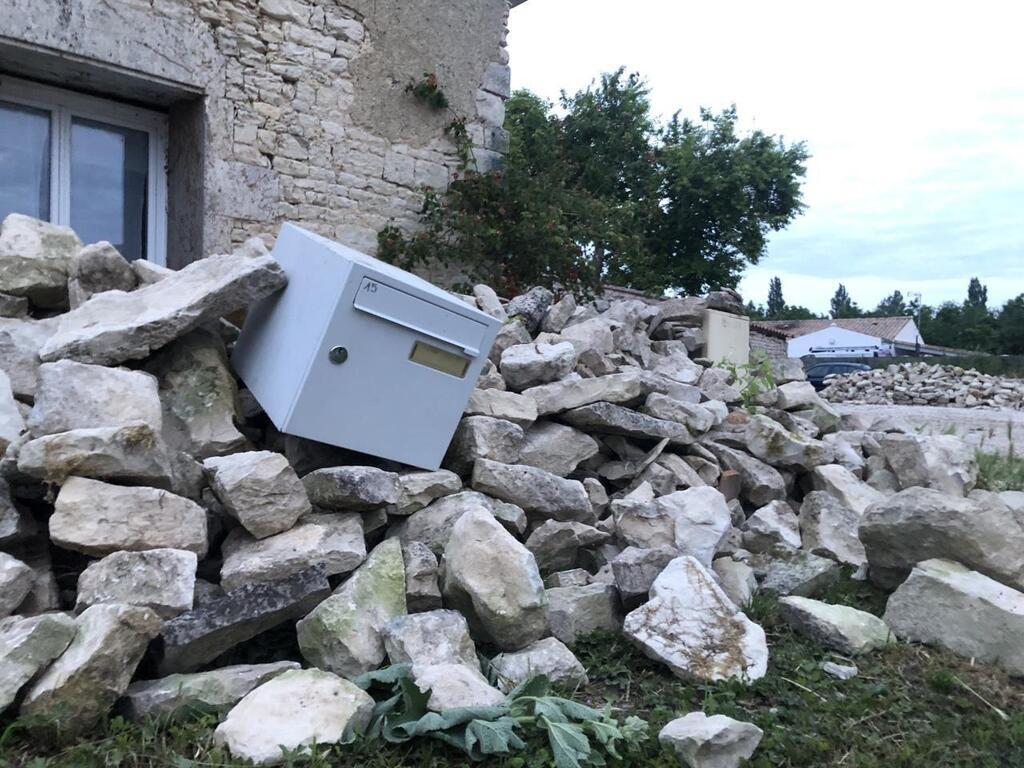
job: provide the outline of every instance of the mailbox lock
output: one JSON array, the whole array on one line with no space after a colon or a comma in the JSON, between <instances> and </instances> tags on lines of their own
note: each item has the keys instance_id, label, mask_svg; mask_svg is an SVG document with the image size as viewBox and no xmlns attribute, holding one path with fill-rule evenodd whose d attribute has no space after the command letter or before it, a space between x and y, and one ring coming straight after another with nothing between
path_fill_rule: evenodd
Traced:
<instances>
[{"instance_id":1,"label":"mailbox lock","mask_svg":"<svg viewBox=\"0 0 1024 768\"><path fill-rule=\"evenodd\" d=\"M348 360L348 350L342 346L335 346L330 349L329 354L329 359L331 363L338 365L342 364Z\"/></svg>"}]
</instances>

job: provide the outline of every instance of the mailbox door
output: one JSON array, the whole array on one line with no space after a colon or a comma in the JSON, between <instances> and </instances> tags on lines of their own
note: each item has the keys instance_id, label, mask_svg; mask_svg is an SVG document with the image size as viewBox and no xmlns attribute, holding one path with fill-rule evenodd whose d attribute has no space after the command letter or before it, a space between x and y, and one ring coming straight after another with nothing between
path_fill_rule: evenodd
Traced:
<instances>
[{"instance_id":1,"label":"mailbox door","mask_svg":"<svg viewBox=\"0 0 1024 768\"><path fill-rule=\"evenodd\" d=\"M372 274L359 274L355 269L324 336L291 417L288 432L431 470L439 466L493 341L496 329Z\"/></svg>"}]
</instances>

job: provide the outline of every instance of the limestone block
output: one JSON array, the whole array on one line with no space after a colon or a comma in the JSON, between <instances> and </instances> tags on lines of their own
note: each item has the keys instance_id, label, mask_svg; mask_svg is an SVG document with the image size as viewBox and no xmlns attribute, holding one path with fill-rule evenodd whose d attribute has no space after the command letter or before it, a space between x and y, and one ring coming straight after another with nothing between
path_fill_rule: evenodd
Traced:
<instances>
[{"instance_id":1,"label":"limestone block","mask_svg":"<svg viewBox=\"0 0 1024 768\"><path fill-rule=\"evenodd\" d=\"M288 530L304 515L313 511L306 489L285 457L269 451L252 451L205 459L203 466L211 488L224 506L225 511L240 522L245 529L256 538L265 538Z\"/></svg>"},{"instance_id":2,"label":"limestone block","mask_svg":"<svg viewBox=\"0 0 1024 768\"><path fill-rule=\"evenodd\" d=\"M199 712L225 713L255 688L287 671L300 669L300 665L292 660L264 664L228 666L202 673L177 674L154 680L143 680L131 683L125 692L123 699L129 717L135 720L158 717L169 720Z\"/></svg>"},{"instance_id":3,"label":"limestone block","mask_svg":"<svg viewBox=\"0 0 1024 768\"><path fill-rule=\"evenodd\" d=\"M83 244L70 228L35 219L21 214L11 213L0 223L0 292L27 297L35 304L42 307L60 308L67 306L67 283L70 264Z\"/></svg>"},{"instance_id":4,"label":"limestone block","mask_svg":"<svg viewBox=\"0 0 1024 768\"><path fill-rule=\"evenodd\" d=\"M98 604L115 604L141 606L151 609L159 616L166 619L192 609L198 559L194 552L164 548L135 552L116 552L90 564L79 577L77 589L76 611L82 612L90 606Z\"/></svg>"},{"instance_id":5,"label":"limestone block","mask_svg":"<svg viewBox=\"0 0 1024 768\"><path fill-rule=\"evenodd\" d=\"M59 546L92 555L104 555L121 550L134 551L164 547L188 550L202 557L208 551L206 511L194 502L161 489L145 487L124 487L76 477L68 479L58 494L49 524L51 540Z\"/></svg>"},{"instance_id":6,"label":"limestone block","mask_svg":"<svg viewBox=\"0 0 1024 768\"><path fill-rule=\"evenodd\" d=\"M710 681L734 678L748 682L763 677L767 669L768 649L763 630L747 618L728 598L708 571L694 558L686 556L673 560L652 584L651 600L625 617L623 633L651 658L664 663L678 676L684 679Z\"/></svg>"},{"instance_id":7,"label":"limestone block","mask_svg":"<svg viewBox=\"0 0 1024 768\"><path fill-rule=\"evenodd\" d=\"M59 613L51 613L29 618L16 617L0 624L0 713L12 704L22 687L65 650L77 632L77 624L72 617Z\"/></svg>"},{"instance_id":8,"label":"limestone block","mask_svg":"<svg viewBox=\"0 0 1024 768\"><path fill-rule=\"evenodd\" d=\"M310 501L316 506L331 510L348 511L367 511L380 507L394 504L398 501L399 479L397 474L372 467L354 466L343 466L316 470L305 476L302 480Z\"/></svg>"},{"instance_id":9,"label":"limestone block","mask_svg":"<svg viewBox=\"0 0 1024 768\"><path fill-rule=\"evenodd\" d=\"M448 603L462 612L479 636L505 650L517 650L542 637L547 632L547 603L541 578L533 555L517 541L489 514L481 510L471 510L462 515L452 528L452 535L445 549L445 567L441 588Z\"/></svg>"},{"instance_id":10,"label":"limestone block","mask_svg":"<svg viewBox=\"0 0 1024 768\"><path fill-rule=\"evenodd\" d=\"M156 379L147 373L80 363L68 360L40 365L34 405L27 422L30 431L35 437L78 429L121 426L142 421L158 433L162 425L162 415Z\"/></svg>"},{"instance_id":11,"label":"limestone block","mask_svg":"<svg viewBox=\"0 0 1024 768\"><path fill-rule=\"evenodd\" d=\"M366 558L362 515L353 513L345 514L308 514L289 530L259 540L240 528L233 530L222 544L221 586L229 592L247 584L272 583L297 574L313 563L319 564L327 576L349 573L357 568Z\"/></svg>"},{"instance_id":12,"label":"limestone block","mask_svg":"<svg viewBox=\"0 0 1024 768\"><path fill-rule=\"evenodd\" d=\"M61 317L56 330L39 351L44 363L66 358L82 362L110 365L141 358L202 324L244 308L284 287L286 279L280 266L269 256L254 258L241 254L211 256L197 261L153 284L144 286L130 293L110 291L94 296L81 306Z\"/></svg>"},{"instance_id":13,"label":"limestone block","mask_svg":"<svg viewBox=\"0 0 1024 768\"><path fill-rule=\"evenodd\" d=\"M63 735L84 733L96 726L126 689L149 643L160 631L161 620L152 610L141 607L110 604L90 606L76 620L77 632L64 652L29 689L21 706L21 715L45 718L47 729L56 729Z\"/></svg>"},{"instance_id":14,"label":"limestone block","mask_svg":"<svg viewBox=\"0 0 1024 768\"><path fill-rule=\"evenodd\" d=\"M321 603L296 626L299 645L305 659L315 666L350 677L361 675L379 666L386 656L381 631L388 621L407 612L404 564L400 541L389 538L375 548L364 563L328 598Z\"/></svg>"},{"instance_id":15,"label":"limestone block","mask_svg":"<svg viewBox=\"0 0 1024 768\"><path fill-rule=\"evenodd\" d=\"M316 669L286 671L251 691L229 713L215 731L214 743L227 748L234 757L260 765L278 764L285 761L284 748L293 754L307 752L312 745L330 745L361 734L369 723L374 707L374 700L351 682L328 672ZM270 0L260 0L265 5Z\"/></svg>"}]
</instances>

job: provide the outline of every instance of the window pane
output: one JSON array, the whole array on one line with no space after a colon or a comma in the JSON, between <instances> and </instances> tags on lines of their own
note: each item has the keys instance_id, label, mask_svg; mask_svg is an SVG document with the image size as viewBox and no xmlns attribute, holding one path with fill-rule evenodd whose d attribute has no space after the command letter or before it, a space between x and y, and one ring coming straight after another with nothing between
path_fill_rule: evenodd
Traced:
<instances>
[{"instance_id":1,"label":"window pane","mask_svg":"<svg viewBox=\"0 0 1024 768\"><path fill-rule=\"evenodd\" d=\"M0 221L10 213L15 212L46 220L50 218L50 112L44 111L0 101Z\"/></svg>"},{"instance_id":2,"label":"window pane","mask_svg":"<svg viewBox=\"0 0 1024 768\"><path fill-rule=\"evenodd\" d=\"M146 258L147 206L149 139L145 132L113 126L74 117L71 132L71 226L85 243L108 240L129 260Z\"/></svg>"}]
</instances>

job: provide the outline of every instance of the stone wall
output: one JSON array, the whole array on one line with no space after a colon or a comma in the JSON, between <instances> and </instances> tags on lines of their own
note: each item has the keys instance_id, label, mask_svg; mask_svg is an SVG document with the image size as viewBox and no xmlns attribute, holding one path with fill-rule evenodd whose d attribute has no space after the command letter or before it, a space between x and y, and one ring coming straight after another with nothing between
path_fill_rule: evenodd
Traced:
<instances>
[{"instance_id":1,"label":"stone wall","mask_svg":"<svg viewBox=\"0 0 1024 768\"><path fill-rule=\"evenodd\" d=\"M346 0L0 0L0 70L165 110L170 116L168 263L173 266L240 244L249 236L271 233L286 219L365 251L375 251L377 232L392 220L404 229L414 226L422 203L421 186L445 187L458 160L444 130L453 114L425 107L404 91L408 83L435 72L454 112L467 118L482 166L498 162L508 140L501 126L510 83L505 39L508 8L506 0Z\"/></svg>"},{"instance_id":2,"label":"stone wall","mask_svg":"<svg viewBox=\"0 0 1024 768\"><path fill-rule=\"evenodd\" d=\"M752 328L750 334L750 346L752 354L756 351L768 359L774 360L787 358L787 344L785 340L761 333Z\"/></svg>"}]
</instances>

